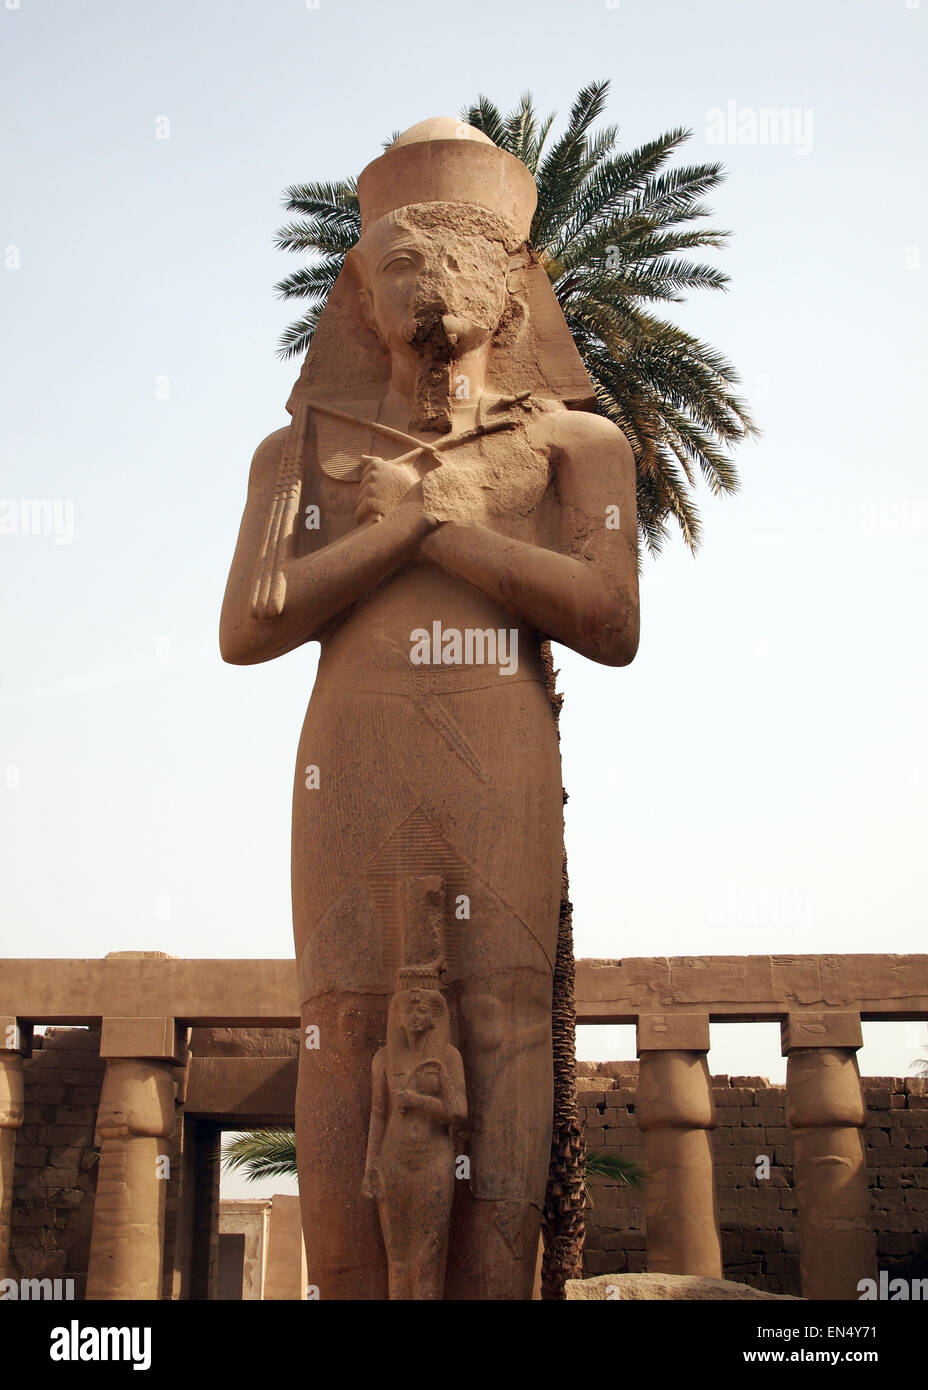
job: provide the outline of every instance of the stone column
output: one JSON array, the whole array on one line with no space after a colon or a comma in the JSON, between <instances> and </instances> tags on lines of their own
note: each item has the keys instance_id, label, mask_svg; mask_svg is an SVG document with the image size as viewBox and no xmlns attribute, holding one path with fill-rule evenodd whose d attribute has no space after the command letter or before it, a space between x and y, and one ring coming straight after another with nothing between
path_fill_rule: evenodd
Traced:
<instances>
[{"instance_id":1,"label":"stone column","mask_svg":"<svg viewBox=\"0 0 928 1390\"><path fill-rule=\"evenodd\" d=\"M862 1130L865 1112L855 1051L862 1045L861 1021L858 1013L836 1011L832 1013L792 1013L781 1026L782 1052L787 1056L786 1117L793 1134L803 1296L816 1300L858 1300L858 1280L877 1276L875 1238L871 1223L869 1190Z\"/></svg>"},{"instance_id":2,"label":"stone column","mask_svg":"<svg viewBox=\"0 0 928 1390\"><path fill-rule=\"evenodd\" d=\"M196 1121L195 1151L193 1157L194 1207L191 1263L190 1300L215 1300L218 1290L218 1248L220 1197L221 1128L201 1119Z\"/></svg>"},{"instance_id":3,"label":"stone column","mask_svg":"<svg viewBox=\"0 0 928 1390\"><path fill-rule=\"evenodd\" d=\"M14 1017L0 1016L0 1278L6 1277L9 1248L16 1134L23 1122L23 1054L25 1046L17 1021Z\"/></svg>"},{"instance_id":4,"label":"stone column","mask_svg":"<svg viewBox=\"0 0 928 1390\"><path fill-rule=\"evenodd\" d=\"M640 1015L638 1022L639 1079L636 1109L637 1121L644 1134L644 1157L650 1178L644 1191L649 1272L722 1277L720 1238L710 1134L715 1118L706 1054L709 1049L709 1014Z\"/></svg>"},{"instance_id":5,"label":"stone column","mask_svg":"<svg viewBox=\"0 0 928 1390\"><path fill-rule=\"evenodd\" d=\"M161 1298L162 1275L164 1199L169 1172L166 1141L174 1128L176 1083L173 1071L184 1051L172 1019L103 1018L100 1053L108 1060L98 1113L97 1132L100 1153L86 1296L87 1300L148 1300Z\"/></svg>"},{"instance_id":6,"label":"stone column","mask_svg":"<svg viewBox=\"0 0 928 1390\"><path fill-rule=\"evenodd\" d=\"M298 1196L275 1194L272 1199L267 1232L264 1291L264 1300L300 1300L306 1298L307 1272L299 1200Z\"/></svg>"}]
</instances>

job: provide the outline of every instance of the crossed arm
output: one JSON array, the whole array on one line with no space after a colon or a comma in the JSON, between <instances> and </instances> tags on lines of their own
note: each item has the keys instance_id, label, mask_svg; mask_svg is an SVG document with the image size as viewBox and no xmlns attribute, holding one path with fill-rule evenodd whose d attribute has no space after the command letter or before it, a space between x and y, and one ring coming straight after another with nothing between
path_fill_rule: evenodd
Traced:
<instances>
[{"instance_id":1,"label":"crossed arm","mask_svg":"<svg viewBox=\"0 0 928 1390\"><path fill-rule=\"evenodd\" d=\"M291 558L287 566L287 593L283 613L272 619L256 619L251 610L252 584L267 522L273 506L278 464L286 429L264 440L253 460L245 509L225 593L220 622L220 649L224 660L233 664L252 664L270 660L318 637L321 628L342 610L352 605L413 556L421 540L439 524L423 512L421 489L414 489L377 525L362 525L339 540L306 555Z\"/></svg>"},{"instance_id":2,"label":"crossed arm","mask_svg":"<svg viewBox=\"0 0 928 1390\"><path fill-rule=\"evenodd\" d=\"M637 532L634 462L630 447L619 429L601 417L565 411L552 418L550 446L561 505L561 551L555 551L509 538L483 525L464 526L449 522L424 539L419 549L434 562L469 582L538 631L600 663L618 666L630 663L638 645ZM606 523L619 521L615 530Z\"/></svg>"},{"instance_id":3,"label":"crossed arm","mask_svg":"<svg viewBox=\"0 0 928 1390\"><path fill-rule=\"evenodd\" d=\"M263 533L273 501L276 471L284 430L269 438L255 454L246 506L224 600L220 630L222 658L238 665L270 660L317 636L327 621L358 600L419 553L449 573L472 584L520 620L587 657L607 665L625 665L633 659L638 643L637 540L634 460L622 433L602 417L563 411L550 418L548 445L557 480L562 516L560 552L511 539L481 524L442 523L428 509L428 478L409 489L378 523L361 525L341 539L288 563L284 613L273 619L256 620L250 612L251 586ZM377 465L388 476L388 461Z\"/></svg>"}]
</instances>

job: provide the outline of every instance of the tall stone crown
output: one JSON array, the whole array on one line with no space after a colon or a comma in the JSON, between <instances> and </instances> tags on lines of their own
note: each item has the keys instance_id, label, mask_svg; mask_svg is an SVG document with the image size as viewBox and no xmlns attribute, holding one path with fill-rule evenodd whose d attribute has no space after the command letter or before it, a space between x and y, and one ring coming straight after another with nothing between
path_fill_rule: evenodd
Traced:
<instances>
[{"instance_id":1,"label":"tall stone crown","mask_svg":"<svg viewBox=\"0 0 928 1390\"><path fill-rule=\"evenodd\" d=\"M420 989L438 992L442 989L441 976L443 968L443 962L439 959L432 962L416 964L408 964L397 971L396 980L396 988L398 992L415 989Z\"/></svg>"},{"instance_id":2,"label":"tall stone crown","mask_svg":"<svg viewBox=\"0 0 928 1390\"><path fill-rule=\"evenodd\" d=\"M418 123L398 137L383 155L365 167L357 180L363 232L384 215L404 206L434 202L469 203L485 208L510 224L519 241L527 240L537 201L537 191L533 177L521 161L495 145L479 130L451 117L437 117Z\"/></svg>"}]
</instances>

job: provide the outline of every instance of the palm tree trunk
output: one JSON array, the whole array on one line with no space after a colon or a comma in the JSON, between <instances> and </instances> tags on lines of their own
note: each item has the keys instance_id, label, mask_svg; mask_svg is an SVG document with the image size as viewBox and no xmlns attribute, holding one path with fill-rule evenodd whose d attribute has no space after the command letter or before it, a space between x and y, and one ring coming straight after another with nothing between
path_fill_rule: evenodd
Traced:
<instances>
[{"instance_id":1,"label":"palm tree trunk","mask_svg":"<svg viewBox=\"0 0 928 1390\"><path fill-rule=\"evenodd\" d=\"M543 1221L542 1299L563 1300L565 1280L582 1277L582 1256L585 1231L584 1204L585 1138L579 1115L576 1082L574 974L572 919L566 851L563 850L558 934L553 985L552 1028L554 1076L554 1102L551 1152ZM542 649L546 688L558 729L563 696L557 692L550 643L544 642Z\"/></svg>"}]
</instances>

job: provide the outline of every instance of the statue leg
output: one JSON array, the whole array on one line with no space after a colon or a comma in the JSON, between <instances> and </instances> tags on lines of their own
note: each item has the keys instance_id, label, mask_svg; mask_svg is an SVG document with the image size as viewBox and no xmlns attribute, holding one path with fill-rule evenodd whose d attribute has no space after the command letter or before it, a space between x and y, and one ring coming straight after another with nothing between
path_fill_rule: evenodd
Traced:
<instances>
[{"instance_id":1,"label":"statue leg","mask_svg":"<svg viewBox=\"0 0 928 1390\"><path fill-rule=\"evenodd\" d=\"M551 978L547 971L513 970L470 981L458 994L458 1028L474 1123L462 1147L470 1160L470 1179L457 1181L445 1289L446 1300L531 1300L551 1141L553 1094L551 1043Z\"/></svg>"},{"instance_id":2,"label":"statue leg","mask_svg":"<svg viewBox=\"0 0 928 1390\"><path fill-rule=\"evenodd\" d=\"M330 992L303 1004L302 1017L304 1041L318 1041L318 1047L302 1047L296 1103L296 1128L301 1207L307 1258L307 1283L318 1287L320 1299L351 1300L386 1299L388 1294L386 1264L376 1202L361 1195L370 1111L371 1059L384 1035L386 1003L385 996ZM319 1034L306 1033L313 1026Z\"/></svg>"}]
</instances>

